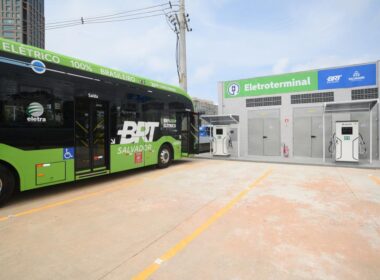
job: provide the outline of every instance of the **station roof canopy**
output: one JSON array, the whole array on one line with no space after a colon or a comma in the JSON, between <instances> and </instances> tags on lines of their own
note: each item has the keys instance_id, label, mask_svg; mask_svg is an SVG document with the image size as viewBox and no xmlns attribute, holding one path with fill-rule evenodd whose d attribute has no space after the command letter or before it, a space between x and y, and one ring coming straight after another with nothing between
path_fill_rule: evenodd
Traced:
<instances>
[{"instance_id":1,"label":"station roof canopy","mask_svg":"<svg viewBox=\"0 0 380 280\"><path fill-rule=\"evenodd\" d=\"M212 125L225 125L238 124L239 122L239 116L237 115L203 115L199 117L206 122Z\"/></svg>"},{"instance_id":2,"label":"station roof canopy","mask_svg":"<svg viewBox=\"0 0 380 280\"><path fill-rule=\"evenodd\" d=\"M378 99L372 99L368 100L361 100L345 102L338 102L326 103L324 106L324 113L337 113L352 112L367 111L371 111L374 106L378 103Z\"/></svg>"}]
</instances>

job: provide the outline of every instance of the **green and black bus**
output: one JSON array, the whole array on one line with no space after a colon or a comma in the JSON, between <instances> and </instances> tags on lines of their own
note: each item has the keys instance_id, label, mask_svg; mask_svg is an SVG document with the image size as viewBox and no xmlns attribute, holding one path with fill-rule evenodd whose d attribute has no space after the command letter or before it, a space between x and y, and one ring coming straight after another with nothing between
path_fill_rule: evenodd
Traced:
<instances>
[{"instance_id":1,"label":"green and black bus","mask_svg":"<svg viewBox=\"0 0 380 280\"><path fill-rule=\"evenodd\" d=\"M7 201L15 190L23 191L147 166L156 165L166 168L172 161L197 153L198 145L198 115L194 113L191 98L180 88L151 80L33 47L0 38L0 203Z\"/></svg>"}]
</instances>

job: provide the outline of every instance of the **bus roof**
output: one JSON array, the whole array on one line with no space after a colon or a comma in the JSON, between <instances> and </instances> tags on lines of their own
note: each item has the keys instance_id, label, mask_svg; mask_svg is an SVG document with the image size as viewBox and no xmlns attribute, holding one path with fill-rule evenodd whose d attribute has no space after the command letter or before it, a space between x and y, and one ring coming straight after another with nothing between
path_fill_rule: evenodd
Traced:
<instances>
[{"instance_id":1,"label":"bus roof","mask_svg":"<svg viewBox=\"0 0 380 280\"><path fill-rule=\"evenodd\" d=\"M146 86L176 93L191 99L185 91L178 87L155 81L110 68L105 67L78 59L70 57L46 50L23 44L9 40L0 37L0 51L14 54L30 58L34 60L39 60L55 64L64 66L83 71L108 77L126 81Z\"/></svg>"}]
</instances>

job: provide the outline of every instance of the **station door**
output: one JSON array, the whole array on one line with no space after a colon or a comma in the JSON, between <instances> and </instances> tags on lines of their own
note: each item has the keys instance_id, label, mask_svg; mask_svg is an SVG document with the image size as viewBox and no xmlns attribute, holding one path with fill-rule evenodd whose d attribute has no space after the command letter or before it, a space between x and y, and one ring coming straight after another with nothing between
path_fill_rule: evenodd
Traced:
<instances>
[{"instance_id":1,"label":"station door","mask_svg":"<svg viewBox=\"0 0 380 280\"><path fill-rule=\"evenodd\" d=\"M279 110L259 110L257 111L252 111L248 112L248 155L271 156L281 156L281 148L280 139L281 135L280 122L280 115Z\"/></svg>"},{"instance_id":2,"label":"station door","mask_svg":"<svg viewBox=\"0 0 380 280\"><path fill-rule=\"evenodd\" d=\"M309 108L294 108L293 113L293 155L300 157L308 157L323 158L323 126L322 107L311 107Z\"/></svg>"},{"instance_id":3,"label":"station door","mask_svg":"<svg viewBox=\"0 0 380 280\"><path fill-rule=\"evenodd\" d=\"M314 157L321 158L323 155L323 117L299 117L294 119L294 125L293 129L294 133L293 135L294 149L294 156L307 157Z\"/></svg>"}]
</instances>

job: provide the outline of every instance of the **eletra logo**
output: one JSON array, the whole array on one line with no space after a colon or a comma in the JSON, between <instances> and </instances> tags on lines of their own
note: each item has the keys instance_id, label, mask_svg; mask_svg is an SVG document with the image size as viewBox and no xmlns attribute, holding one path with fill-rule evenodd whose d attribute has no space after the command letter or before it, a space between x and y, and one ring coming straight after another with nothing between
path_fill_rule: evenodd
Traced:
<instances>
[{"instance_id":1,"label":"eletra logo","mask_svg":"<svg viewBox=\"0 0 380 280\"><path fill-rule=\"evenodd\" d=\"M230 85L228 89L228 91L229 95L234 96L238 95L240 91L240 86L238 84L234 83Z\"/></svg>"},{"instance_id":2,"label":"eletra logo","mask_svg":"<svg viewBox=\"0 0 380 280\"><path fill-rule=\"evenodd\" d=\"M38 117L42 116L44 112L44 108L43 107L40 103L34 102L28 106L27 111L28 116L37 117Z\"/></svg>"},{"instance_id":3,"label":"eletra logo","mask_svg":"<svg viewBox=\"0 0 380 280\"><path fill-rule=\"evenodd\" d=\"M45 64L41 61L37 60L33 60L31 63L31 67L34 72L38 74L42 74L45 73L46 69L46 68Z\"/></svg>"},{"instance_id":4,"label":"eletra logo","mask_svg":"<svg viewBox=\"0 0 380 280\"><path fill-rule=\"evenodd\" d=\"M46 122L46 118L41 118L41 117L44 113L44 109L42 105L41 104L37 102L34 102L28 105L26 112L28 116L27 121L30 122Z\"/></svg>"}]
</instances>

